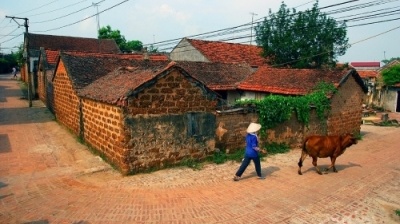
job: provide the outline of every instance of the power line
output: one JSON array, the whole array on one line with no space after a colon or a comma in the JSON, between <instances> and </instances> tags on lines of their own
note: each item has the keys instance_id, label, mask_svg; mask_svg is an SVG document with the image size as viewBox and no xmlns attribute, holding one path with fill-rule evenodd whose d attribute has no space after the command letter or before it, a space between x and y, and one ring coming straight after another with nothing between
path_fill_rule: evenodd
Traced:
<instances>
[{"instance_id":1,"label":"power line","mask_svg":"<svg viewBox=\"0 0 400 224\"><path fill-rule=\"evenodd\" d=\"M73 12L59 17L47 20L35 22L30 22L33 24L42 23L54 21L59 19L64 18L66 17L77 13L92 7L94 5L89 5L91 6L88 6L79 10ZM105 1L106 0L103 0L96 3L92 3L94 4L98 4Z\"/></svg>"},{"instance_id":2,"label":"power line","mask_svg":"<svg viewBox=\"0 0 400 224\"><path fill-rule=\"evenodd\" d=\"M246 23L238 26L217 30L195 35L187 36L185 37L190 38L206 39L212 37L222 36L228 31L232 31L228 34L236 33L240 33L234 31L240 27L244 27L249 26L253 23L249 22L251 23ZM378 5L385 4L389 2L400 1L398 0L392 0L380 1L377 0L366 3L359 4L347 7L343 7L335 11L331 11L330 14L335 14L344 12L347 8L352 7L364 8ZM173 44L175 44L180 41L183 37L179 38L177 38L173 39L150 44L145 44L142 46L147 46L152 45L156 47L162 47L167 46ZM325 9L334 7L340 5L348 4L350 3L360 1L358 0L352 0L344 2L333 4L324 7L318 8L321 9ZM266 19L272 15L268 15L257 20ZM204 35L208 35L209 34L213 34L213 35L205 37ZM293 14L292 13L293 16L301 12L297 12ZM248 37L255 37L252 35ZM249 31L252 28L248 28Z\"/></svg>"},{"instance_id":3,"label":"power line","mask_svg":"<svg viewBox=\"0 0 400 224\"><path fill-rule=\"evenodd\" d=\"M51 11L44 12L30 15L25 16L28 17L40 16L41 15L50 13L55 12L60 10L64 10L65 9L79 4L88 0L82 0L82 1L75 3L59 8L55 9Z\"/></svg>"},{"instance_id":4,"label":"power line","mask_svg":"<svg viewBox=\"0 0 400 224\"><path fill-rule=\"evenodd\" d=\"M69 26L74 25L81 22L91 18L97 15L109 10L118 6L130 0L125 0L108 8L100 12L90 16L84 19L82 19L72 23L59 27L50 29L43 31L32 31L35 32L45 32L61 29Z\"/></svg>"},{"instance_id":5,"label":"power line","mask_svg":"<svg viewBox=\"0 0 400 224\"><path fill-rule=\"evenodd\" d=\"M43 5L39 6L36 8L26 11L14 14L17 15L18 15L33 11L49 5L54 3L58 1L59 0L55 0L51 2Z\"/></svg>"}]
</instances>

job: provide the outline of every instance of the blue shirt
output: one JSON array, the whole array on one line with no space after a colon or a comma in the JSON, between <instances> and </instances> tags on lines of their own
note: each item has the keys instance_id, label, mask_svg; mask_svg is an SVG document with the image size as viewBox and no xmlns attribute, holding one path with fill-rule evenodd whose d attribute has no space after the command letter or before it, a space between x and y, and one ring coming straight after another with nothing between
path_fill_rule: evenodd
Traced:
<instances>
[{"instance_id":1,"label":"blue shirt","mask_svg":"<svg viewBox=\"0 0 400 224\"><path fill-rule=\"evenodd\" d=\"M251 133L248 133L246 136L246 144L245 153L245 157L252 158L258 157L258 153L255 149L255 147L258 147L258 140L256 135Z\"/></svg>"}]
</instances>

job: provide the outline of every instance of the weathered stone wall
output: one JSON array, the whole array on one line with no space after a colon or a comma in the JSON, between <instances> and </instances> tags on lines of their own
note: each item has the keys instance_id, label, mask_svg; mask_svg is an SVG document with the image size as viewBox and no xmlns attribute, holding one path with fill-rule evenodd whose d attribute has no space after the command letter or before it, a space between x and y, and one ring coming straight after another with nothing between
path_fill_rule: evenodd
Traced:
<instances>
[{"instance_id":1,"label":"weathered stone wall","mask_svg":"<svg viewBox=\"0 0 400 224\"><path fill-rule=\"evenodd\" d=\"M196 84L175 69L174 71L161 78L138 94L128 99L127 113L125 119L126 133L128 134L129 142L128 147L130 152L128 160L131 171L133 173L151 168L157 168L180 162L184 158L203 158L207 155L213 152L215 143L214 139L215 125L215 116L214 111L217 103L202 86Z\"/></svg>"},{"instance_id":2,"label":"weathered stone wall","mask_svg":"<svg viewBox=\"0 0 400 224\"><path fill-rule=\"evenodd\" d=\"M74 89L65 69L64 64L60 61L55 77L53 81L54 95L54 111L56 118L60 123L69 128L72 132L78 136L80 136L80 115L79 100Z\"/></svg>"},{"instance_id":3,"label":"weathered stone wall","mask_svg":"<svg viewBox=\"0 0 400 224\"><path fill-rule=\"evenodd\" d=\"M229 153L245 147L245 141L246 129L251 122L258 122L258 113L253 112L237 111L238 112L226 113L221 113L217 114L216 143L216 148L223 150ZM278 125L272 129L267 129L267 134L265 138L260 137L260 144L268 142L286 143L291 147L296 147L300 146L304 136L311 134L319 134L324 135L326 132L326 123L322 122L318 119L314 110L312 110L308 127L298 122L295 112L293 113L290 119L283 123Z\"/></svg>"},{"instance_id":4,"label":"weathered stone wall","mask_svg":"<svg viewBox=\"0 0 400 224\"><path fill-rule=\"evenodd\" d=\"M151 168L159 168L164 166L178 163L184 159L188 158L197 159L201 159L213 153L215 143L214 139L215 123L215 115L211 113L200 112L198 113L190 113L171 115L138 115L127 118L126 123L127 128L130 134L130 140L128 146L130 150L129 159L130 167L133 173Z\"/></svg>"},{"instance_id":5,"label":"weathered stone wall","mask_svg":"<svg viewBox=\"0 0 400 224\"><path fill-rule=\"evenodd\" d=\"M337 93L332 97L331 102L331 110L329 116L327 125L328 127L328 135L338 135L346 133L353 133L358 134L361 128L362 108L362 104L365 94L352 76L350 76L346 82L339 88Z\"/></svg>"},{"instance_id":6,"label":"weathered stone wall","mask_svg":"<svg viewBox=\"0 0 400 224\"><path fill-rule=\"evenodd\" d=\"M124 173L129 173L129 167L127 163L127 152L125 135L124 130L125 130L124 125L122 109L116 106L109 105L88 99L82 99L82 109L83 131L84 129L83 135L85 142L100 152L113 164L117 166Z\"/></svg>"}]
</instances>

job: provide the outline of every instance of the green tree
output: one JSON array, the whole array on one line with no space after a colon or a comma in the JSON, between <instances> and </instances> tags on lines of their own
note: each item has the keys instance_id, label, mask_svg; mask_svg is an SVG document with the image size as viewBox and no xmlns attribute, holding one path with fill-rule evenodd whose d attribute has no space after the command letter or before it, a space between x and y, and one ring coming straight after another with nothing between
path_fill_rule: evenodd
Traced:
<instances>
[{"instance_id":1,"label":"green tree","mask_svg":"<svg viewBox=\"0 0 400 224\"><path fill-rule=\"evenodd\" d=\"M273 14L269 9L269 19L266 18L255 27L257 44L263 48L263 56L267 57L271 64L279 67L288 66L296 68L307 68L327 66L334 67L336 64L338 56L344 55L349 46L347 37L346 24L344 23L339 24L332 18L328 17L318 9L318 0L312 8L302 12L296 12L296 9L289 10L283 1L278 12Z\"/></svg>"},{"instance_id":2,"label":"green tree","mask_svg":"<svg viewBox=\"0 0 400 224\"><path fill-rule=\"evenodd\" d=\"M381 61L385 64L387 64L391 62L396 60L400 60L400 57L394 57L390 59L385 59Z\"/></svg>"},{"instance_id":3,"label":"green tree","mask_svg":"<svg viewBox=\"0 0 400 224\"><path fill-rule=\"evenodd\" d=\"M11 52L11 54L0 54L0 73L7 73L11 71L12 67L17 66L21 67L23 62L22 53L22 45L18 48L20 49L16 52Z\"/></svg>"},{"instance_id":4,"label":"green tree","mask_svg":"<svg viewBox=\"0 0 400 224\"><path fill-rule=\"evenodd\" d=\"M98 34L98 38L101 39L114 39L119 47L121 51L126 52L137 51L141 51L143 47L143 46L142 42L138 40L134 40L128 41L124 37L119 30L112 30L112 28L108 25L105 27L103 27L99 29Z\"/></svg>"},{"instance_id":5,"label":"green tree","mask_svg":"<svg viewBox=\"0 0 400 224\"><path fill-rule=\"evenodd\" d=\"M395 65L382 71L382 76L384 84L389 86L394 85L398 83L400 83L400 64L396 64L398 65Z\"/></svg>"}]
</instances>

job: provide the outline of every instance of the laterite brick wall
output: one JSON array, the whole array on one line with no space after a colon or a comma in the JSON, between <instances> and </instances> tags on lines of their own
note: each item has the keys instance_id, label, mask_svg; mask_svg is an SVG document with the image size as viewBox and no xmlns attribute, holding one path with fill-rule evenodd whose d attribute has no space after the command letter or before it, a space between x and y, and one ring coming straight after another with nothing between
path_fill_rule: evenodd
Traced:
<instances>
[{"instance_id":1,"label":"laterite brick wall","mask_svg":"<svg viewBox=\"0 0 400 224\"><path fill-rule=\"evenodd\" d=\"M54 105L54 113L58 122L69 128L72 132L78 136L80 136L80 115L79 100L73 88L70 80L65 69L64 64L60 61L53 83Z\"/></svg>"},{"instance_id":2,"label":"laterite brick wall","mask_svg":"<svg viewBox=\"0 0 400 224\"><path fill-rule=\"evenodd\" d=\"M331 110L328 121L328 135L338 135L346 133L353 133L358 134L361 128L362 108L362 104L365 94L352 76L350 76L346 82L341 86L336 94L332 97L331 102Z\"/></svg>"},{"instance_id":3,"label":"laterite brick wall","mask_svg":"<svg viewBox=\"0 0 400 224\"><path fill-rule=\"evenodd\" d=\"M122 172L125 173L130 172L126 162L127 154L126 141L124 131L124 125L122 109L116 106L109 105L88 99L82 99L82 109L84 129L84 133L83 135L86 143L93 147L107 157L108 161L119 167Z\"/></svg>"}]
</instances>

